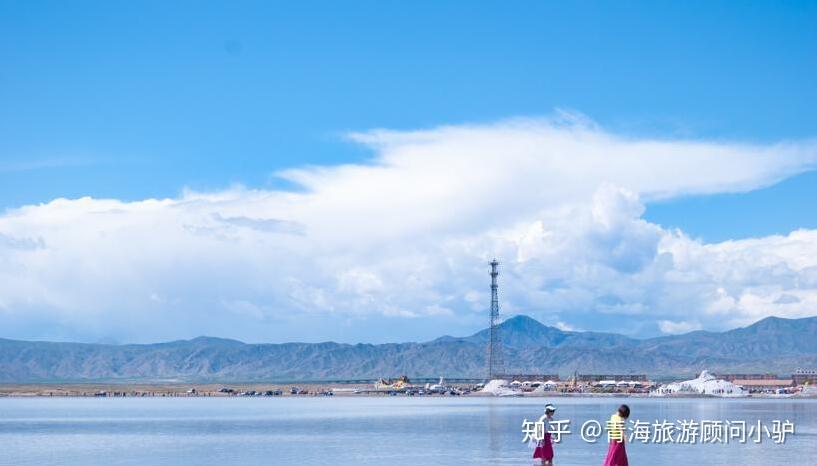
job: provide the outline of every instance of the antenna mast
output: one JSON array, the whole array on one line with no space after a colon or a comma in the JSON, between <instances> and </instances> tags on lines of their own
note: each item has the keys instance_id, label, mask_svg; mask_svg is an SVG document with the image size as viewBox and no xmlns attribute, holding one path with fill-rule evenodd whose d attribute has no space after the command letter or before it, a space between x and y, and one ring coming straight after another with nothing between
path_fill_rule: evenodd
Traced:
<instances>
[{"instance_id":1,"label":"antenna mast","mask_svg":"<svg viewBox=\"0 0 817 466\"><path fill-rule=\"evenodd\" d=\"M491 297L490 320L490 335L488 347L488 379L491 380L503 377L505 373L504 363L499 325L499 316L498 287L497 278L499 274L498 269L499 262L494 258L491 263Z\"/></svg>"}]
</instances>

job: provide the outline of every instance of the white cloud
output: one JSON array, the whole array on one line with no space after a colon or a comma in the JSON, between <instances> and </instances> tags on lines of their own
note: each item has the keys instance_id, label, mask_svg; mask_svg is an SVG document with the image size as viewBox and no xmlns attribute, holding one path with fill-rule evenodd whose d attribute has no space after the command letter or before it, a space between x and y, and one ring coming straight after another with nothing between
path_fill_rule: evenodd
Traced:
<instances>
[{"instance_id":1,"label":"white cloud","mask_svg":"<svg viewBox=\"0 0 817 466\"><path fill-rule=\"evenodd\" d=\"M576 331L575 327L560 321L557 321L553 326L563 331Z\"/></svg>"},{"instance_id":2,"label":"white cloud","mask_svg":"<svg viewBox=\"0 0 817 466\"><path fill-rule=\"evenodd\" d=\"M692 322L708 329L746 323L766 315L801 316L817 312L817 231L803 230L780 236L707 244L640 219L646 201L683 195L751 190L815 167L817 146L809 142L766 145L626 138L610 134L584 121L516 120L481 126L454 126L414 132L372 131L351 136L377 151L372 163L295 169L279 174L304 188L295 192L235 188L213 193L186 192L178 198L128 202L111 199L65 199L13 209L0 216L0 325L22 336L108 337L143 341L205 333L259 340L306 340L338 338L350 317L375 340L397 339L418 328L384 323L379 317L390 316L390 322L429 320L424 336L455 333L452 329L480 327L486 298L487 262L494 255L502 260L501 301L505 312L528 312L564 327L597 328L599 324L621 332L663 331L672 334Z\"/></svg>"},{"instance_id":3,"label":"white cloud","mask_svg":"<svg viewBox=\"0 0 817 466\"><path fill-rule=\"evenodd\" d=\"M658 325L661 331L668 334L678 334L687 333L696 330L700 330L701 326L699 322L681 321L676 322L667 320L659 320Z\"/></svg>"}]
</instances>

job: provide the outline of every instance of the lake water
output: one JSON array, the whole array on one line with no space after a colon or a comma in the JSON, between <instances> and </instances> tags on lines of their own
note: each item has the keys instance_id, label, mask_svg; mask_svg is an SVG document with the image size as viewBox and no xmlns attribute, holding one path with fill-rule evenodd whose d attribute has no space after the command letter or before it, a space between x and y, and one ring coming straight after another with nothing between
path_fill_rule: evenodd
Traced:
<instances>
[{"instance_id":1,"label":"lake water","mask_svg":"<svg viewBox=\"0 0 817 466\"><path fill-rule=\"evenodd\" d=\"M793 421L797 433L780 446L763 437L761 444L665 445L632 443L627 446L632 465L790 465L817 464L817 400L765 399L720 400L713 399L489 398L433 398L383 397L285 398L0 398L0 466L50 465L71 466L120 465L158 466L261 465L449 465L457 464L530 465L532 452L522 441L522 420L537 420L546 401L557 404L559 419L570 419L572 432L556 448L556 465L601 465L606 451L606 437L594 445L584 442L577 431L586 420L606 420L622 400L632 407L631 419L676 421L684 419L744 421L769 425L775 420Z\"/></svg>"}]
</instances>

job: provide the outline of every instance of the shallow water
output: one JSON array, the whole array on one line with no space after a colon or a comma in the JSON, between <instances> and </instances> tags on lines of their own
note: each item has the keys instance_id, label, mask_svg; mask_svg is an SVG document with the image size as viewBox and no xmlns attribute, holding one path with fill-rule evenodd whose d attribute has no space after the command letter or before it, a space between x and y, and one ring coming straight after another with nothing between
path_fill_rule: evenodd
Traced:
<instances>
[{"instance_id":1,"label":"shallow water","mask_svg":"<svg viewBox=\"0 0 817 466\"><path fill-rule=\"evenodd\" d=\"M361 397L303 398L0 398L0 466L190 465L426 465L479 464L530 465L532 452L522 441L522 420L537 420L546 401L557 404L559 419L570 419L572 432L556 446L556 465L601 465L606 451L606 436L594 445L583 441L578 431L585 420L606 420L620 402L625 401L632 407L632 419L673 422L684 419L760 422L771 427L772 420L789 420L795 424L796 433L779 446L764 436L761 444L628 444L631 464L653 465L660 464L736 465L808 464L817 449L817 400L768 400L560 398L544 399Z\"/></svg>"}]
</instances>

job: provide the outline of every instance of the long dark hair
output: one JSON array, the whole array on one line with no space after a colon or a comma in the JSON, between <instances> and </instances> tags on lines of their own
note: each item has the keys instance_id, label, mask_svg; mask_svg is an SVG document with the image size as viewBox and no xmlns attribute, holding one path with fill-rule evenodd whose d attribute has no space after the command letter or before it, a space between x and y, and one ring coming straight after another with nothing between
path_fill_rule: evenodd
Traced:
<instances>
[{"instance_id":1,"label":"long dark hair","mask_svg":"<svg viewBox=\"0 0 817 466\"><path fill-rule=\"evenodd\" d=\"M625 418L629 418L630 413L630 409L628 405L624 404L622 404L618 409L618 413L620 417Z\"/></svg>"}]
</instances>

